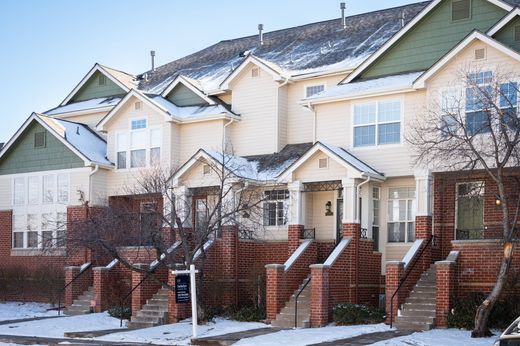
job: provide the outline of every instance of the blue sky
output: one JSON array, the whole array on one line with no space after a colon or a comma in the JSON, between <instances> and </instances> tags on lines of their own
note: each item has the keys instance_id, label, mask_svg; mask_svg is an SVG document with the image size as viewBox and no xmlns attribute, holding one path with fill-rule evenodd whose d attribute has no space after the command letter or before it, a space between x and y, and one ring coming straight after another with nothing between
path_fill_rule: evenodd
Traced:
<instances>
[{"instance_id":1,"label":"blue sky","mask_svg":"<svg viewBox=\"0 0 520 346\"><path fill-rule=\"evenodd\" d=\"M339 0L269 0L257 1L235 0L216 1L208 0L51 0L1 0L0 5L0 63L3 82L0 86L2 105L0 112L0 142L5 142L10 138L32 111L42 112L59 104L96 62L136 74L146 71L150 66L149 50L156 50L156 63L160 65L196 51L221 40L256 34L257 23L263 23L266 31L279 29L339 17ZM346 0L349 15L416 2L418 0Z\"/></svg>"}]
</instances>

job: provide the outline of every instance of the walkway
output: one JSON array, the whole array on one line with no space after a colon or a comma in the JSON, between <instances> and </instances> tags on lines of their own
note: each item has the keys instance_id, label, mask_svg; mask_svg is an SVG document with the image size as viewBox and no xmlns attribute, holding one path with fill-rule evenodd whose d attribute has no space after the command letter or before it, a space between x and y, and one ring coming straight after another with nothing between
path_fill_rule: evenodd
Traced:
<instances>
[{"instance_id":1,"label":"walkway","mask_svg":"<svg viewBox=\"0 0 520 346\"><path fill-rule=\"evenodd\" d=\"M350 338L337 340L329 342L320 343L308 346L349 346L370 345L374 343L391 339L412 334L414 332L408 331L389 331L385 332L379 332L367 334L362 335Z\"/></svg>"}]
</instances>

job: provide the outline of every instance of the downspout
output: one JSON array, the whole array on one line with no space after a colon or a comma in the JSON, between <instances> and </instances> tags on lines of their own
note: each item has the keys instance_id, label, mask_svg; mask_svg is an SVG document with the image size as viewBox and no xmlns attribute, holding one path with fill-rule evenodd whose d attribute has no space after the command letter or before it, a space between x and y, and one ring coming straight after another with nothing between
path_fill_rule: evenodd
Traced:
<instances>
[{"instance_id":1,"label":"downspout","mask_svg":"<svg viewBox=\"0 0 520 346\"><path fill-rule=\"evenodd\" d=\"M92 176L98 172L99 170L99 166L97 163L94 167L94 168L89 174L89 200L93 199L92 198Z\"/></svg>"},{"instance_id":2,"label":"downspout","mask_svg":"<svg viewBox=\"0 0 520 346\"><path fill-rule=\"evenodd\" d=\"M239 245L238 232L235 238L235 263L234 267L235 287L235 304L238 305L239 288L238 267L239 263L238 262L238 255L239 251L238 250ZM236 206L237 200L236 196L244 190L249 186L249 182L245 181L244 187L234 192L234 203ZM238 231L238 225L237 227L237 233Z\"/></svg>"},{"instance_id":3,"label":"downspout","mask_svg":"<svg viewBox=\"0 0 520 346\"><path fill-rule=\"evenodd\" d=\"M316 125L317 121L316 116L316 110L309 101L306 107L313 113L313 143L314 145L317 141L317 132Z\"/></svg>"},{"instance_id":4,"label":"downspout","mask_svg":"<svg viewBox=\"0 0 520 346\"><path fill-rule=\"evenodd\" d=\"M360 225L361 223L361 216L359 215L360 205L359 201L360 191L361 187L371 181L371 176L368 176L366 180L357 185L356 192L356 212L358 215L360 219Z\"/></svg>"},{"instance_id":5,"label":"downspout","mask_svg":"<svg viewBox=\"0 0 520 346\"><path fill-rule=\"evenodd\" d=\"M236 120L232 118L225 124L224 124L223 128L222 145L222 150L223 154L226 150L226 138L227 140L226 133L226 128L230 125Z\"/></svg>"}]
</instances>

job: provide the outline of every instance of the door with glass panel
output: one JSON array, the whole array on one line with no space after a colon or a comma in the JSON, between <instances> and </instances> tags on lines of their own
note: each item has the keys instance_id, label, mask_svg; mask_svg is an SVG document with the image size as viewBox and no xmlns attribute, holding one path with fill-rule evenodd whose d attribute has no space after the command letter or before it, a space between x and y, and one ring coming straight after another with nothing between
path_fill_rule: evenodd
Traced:
<instances>
[{"instance_id":1,"label":"door with glass panel","mask_svg":"<svg viewBox=\"0 0 520 346\"><path fill-rule=\"evenodd\" d=\"M415 187L402 187L398 188L389 188L388 205L388 243L407 243L415 241Z\"/></svg>"},{"instance_id":2,"label":"door with glass panel","mask_svg":"<svg viewBox=\"0 0 520 346\"><path fill-rule=\"evenodd\" d=\"M193 202L193 220L194 230L198 233L204 232L207 225L208 220L208 216L207 197L205 196L201 196L197 197L194 197Z\"/></svg>"}]
</instances>

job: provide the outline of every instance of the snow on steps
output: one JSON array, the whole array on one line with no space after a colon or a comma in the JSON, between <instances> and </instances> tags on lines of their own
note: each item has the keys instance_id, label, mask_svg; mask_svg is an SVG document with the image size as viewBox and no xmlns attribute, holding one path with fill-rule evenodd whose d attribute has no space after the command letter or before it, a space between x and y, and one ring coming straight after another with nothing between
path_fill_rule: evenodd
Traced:
<instances>
[{"instance_id":1,"label":"snow on steps","mask_svg":"<svg viewBox=\"0 0 520 346\"><path fill-rule=\"evenodd\" d=\"M146 328L166 324L168 323L168 289L162 287L151 299L147 300L147 303L143 306L141 310L137 312L136 316L132 316L129 324L129 328L135 329L140 328Z\"/></svg>"},{"instance_id":2,"label":"snow on steps","mask_svg":"<svg viewBox=\"0 0 520 346\"><path fill-rule=\"evenodd\" d=\"M425 272L424 272L407 299L406 299L400 314L397 318L395 325L395 327L401 330L426 331L432 329L435 324L436 287L436 272L434 264Z\"/></svg>"},{"instance_id":3,"label":"snow on steps","mask_svg":"<svg viewBox=\"0 0 520 346\"><path fill-rule=\"evenodd\" d=\"M290 298L283 309L277 315L275 320L270 324L274 327L287 328L295 328L295 299L297 294L310 279L311 278L306 278ZM298 297L298 310L297 327L302 328L310 328L310 310L311 290L311 286L309 283Z\"/></svg>"},{"instance_id":4,"label":"snow on steps","mask_svg":"<svg viewBox=\"0 0 520 346\"><path fill-rule=\"evenodd\" d=\"M72 305L68 306L64 312L68 315L79 315L84 314L91 313L91 302L93 298L93 288L91 285L84 293L74 300Z\"/></svg>"}]
</instances>

